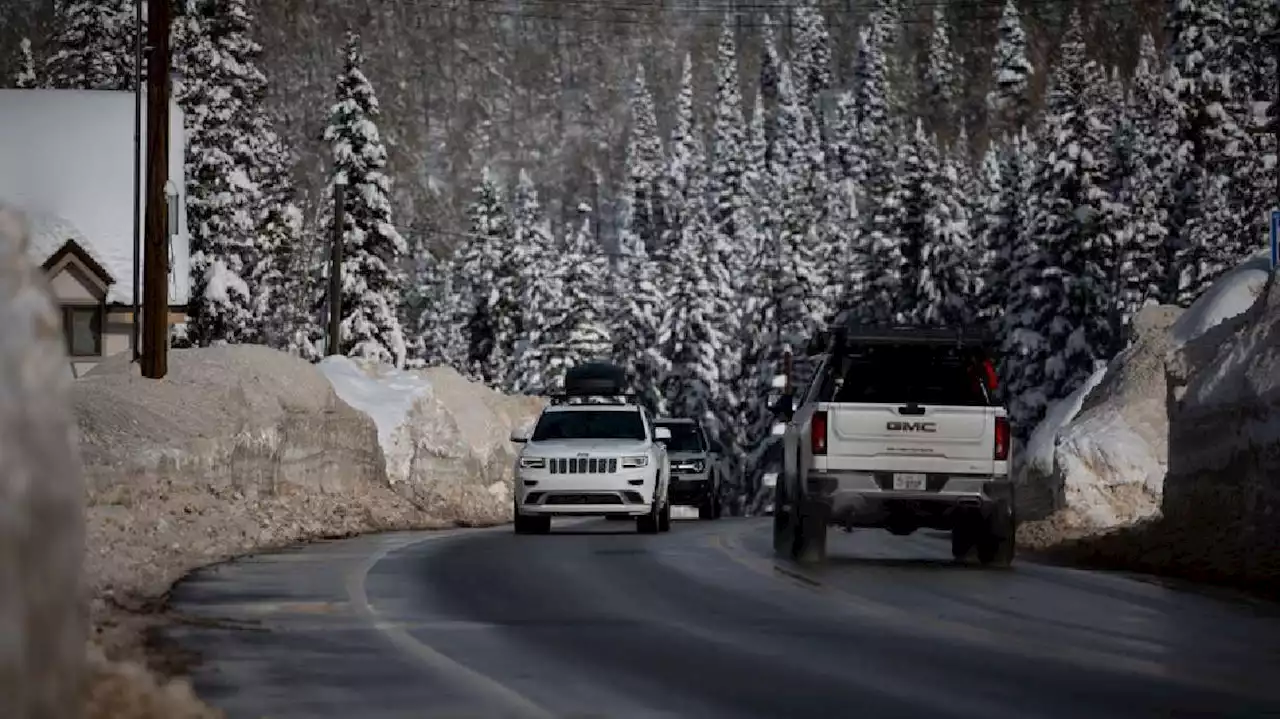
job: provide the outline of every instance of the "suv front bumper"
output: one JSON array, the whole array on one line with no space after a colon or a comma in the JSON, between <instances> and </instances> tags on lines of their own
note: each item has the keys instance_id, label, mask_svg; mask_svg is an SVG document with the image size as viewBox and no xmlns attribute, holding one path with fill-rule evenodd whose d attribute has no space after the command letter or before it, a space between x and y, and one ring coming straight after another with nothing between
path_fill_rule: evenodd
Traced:
<instances>
[{"instance_id":1,"label":"suv front bumper","mask_svg":"<svg viewBox=\"0 0 1280 719\"><path fill-rule=\"evenodd\" d=\"M714 489L714 484L709 472L679 474L673 472L671 476L670 497L673 505L699 505L711 497Z\"/></svg>"},{"instance_id":2,"label":"suv front bumper","mask_svg":"<svg viewBox=\"0 0 1280 719\"><path fill-rule=\"evenodd\" d=\"M939 529L951 529L958 518L975 515L990 516L998 511L1011 511L1014 505L1014 486L1007 476L927 474L925 490L892 490L892 472L875 472L842 471L838 472L810 472L805 481L805 503L822 506L830 523L850 527L884 527L896 521L909 520L919 525Z\"/></svg>"},{"instance_id":3,"label":"suv front bumper","mask_svg":"<svg viewBox=\"0 0 1280 719\"><path fill-rule=\"evenodd\" d=\"M526 515L581 516L626 515L639 516L651 512L656 485L654 470L649 468L635 468L607 474L594 474L552 475L544 471L520 471L516 478L516 497L519 513Z\"/></svg>"}]
</instances>

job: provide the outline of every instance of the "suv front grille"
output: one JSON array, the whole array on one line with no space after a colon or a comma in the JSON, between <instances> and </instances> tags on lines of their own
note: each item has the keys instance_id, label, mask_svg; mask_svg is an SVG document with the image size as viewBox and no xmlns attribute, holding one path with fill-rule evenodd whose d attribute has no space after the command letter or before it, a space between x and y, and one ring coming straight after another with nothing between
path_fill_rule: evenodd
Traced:
<instances>
[{"instance_id":1,"label":"suv front grille","mask_svg":"<svg viewBox=\"0 0 1280 719\"><path fill-rule=\"evenodd\" d=\"M554 458L548 461L550 474L611 474L618 472L618 458Z\"/></svg>"}]
</instances>

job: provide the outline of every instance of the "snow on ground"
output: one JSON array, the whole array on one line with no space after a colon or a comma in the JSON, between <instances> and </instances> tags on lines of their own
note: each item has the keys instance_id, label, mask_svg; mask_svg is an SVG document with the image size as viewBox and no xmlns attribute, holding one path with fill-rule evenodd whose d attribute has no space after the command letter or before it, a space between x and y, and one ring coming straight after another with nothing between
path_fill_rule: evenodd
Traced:
<instances>
[{"instance_id":1,"label":"snow on ground","mask_svg":"<svg viewBox=\"0 0 1280 719\"><path fill-rule=\"evenodd\" d=\"M544 402L533 397L509 397L469 381L451 369L401 370L340 356L324 359L319 367L345 402L370 416L377 427L379 443L386 459L387 475L397 492L411 499L418 506L433 514L466 523L501 521L511 514L511 486L516 449L509 440L512 430L534 421Z\"/></svg>"},{"instance_id":2,"label":"snow on ground","mask_svg":"<svg viewBox=\"0 0 1280 719\"><path fill-rule=\"evenodd\" d=\"M1108 369L1104 364L1094 372L1081 387L1067 397L1050 405L1047 409L1045 417L1032 433L1022 451L1021 461L1027 469L1049 474L1053 471L1054 454L1056 449L1058 436L1062 429L1075 418L1087 396L1102 381Z\"/></svg>"},{"instance_id":3,"label":"snow on ground","mask_svg":"<svg viewBox=\"0 0 1280 719\"><path fill-rule=\"evenodd\" d=\"M419 373L399 370L385 366L364 366L347 357L331 356L321 362L318 367L330 381L338 396L354 408L370 416L376 425L379 443L387 462L389 479L392 484L407 480L413 447L405 421L417 400L431 394L431 384Z\"/></svg>"}]
</instances>

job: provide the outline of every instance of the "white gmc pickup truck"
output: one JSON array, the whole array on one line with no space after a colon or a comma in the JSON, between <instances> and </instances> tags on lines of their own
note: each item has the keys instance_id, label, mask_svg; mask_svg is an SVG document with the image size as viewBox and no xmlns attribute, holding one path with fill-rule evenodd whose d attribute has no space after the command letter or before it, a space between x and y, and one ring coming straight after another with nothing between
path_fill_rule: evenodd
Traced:
<instances>
[{"instance_id":1,"label":"white gmc pickup truck","mask_svg":"<svg viewBox=\"0 0 1280 719\"><path fill-rule=\"evenodd\" d=\"M896 535L908 535L922 527L951 531L953 557L963 561L974 549L982 565L1009 566L1014 556L1014 494L1009 477L1010 429L1006 410L994 399L997 381L989 351L991 342L954 330L911 328L862 328L851 325L822 334L809 351L817 364L814 377L801 397L783 396L775 408L786 424L782 473L778 483L774 521L774 548L780 554L806 563L825 560L827 527L886 529Z\"/></svg>"}]
</instances>

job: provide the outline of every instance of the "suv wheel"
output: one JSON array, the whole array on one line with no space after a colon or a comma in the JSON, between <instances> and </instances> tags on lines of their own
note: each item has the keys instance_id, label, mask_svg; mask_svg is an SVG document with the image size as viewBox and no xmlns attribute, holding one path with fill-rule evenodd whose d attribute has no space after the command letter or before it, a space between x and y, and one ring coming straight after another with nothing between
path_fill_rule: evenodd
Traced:
<instances>
[{"instance_id":1,"label":"suv wheel","mask_svg":"<svg viewBox=\"0 0 1280 719\"><path fill-rule=\"evenodd\" d=\"M714 494L709 494L699 506L699 519L704 520L709 520L719 518L719 504Z\"/></svg>"},{"instance_id":2,"label":"suv wheel","mask_svg":"<svg viewBox=\"0 0 1280 719\"><path fill-rule=\"evenodd\" d=\"M637 531L642 534L657 534L660 530L660 522L662 510L656 498L649 512L636 518Z\"/></svg>"},{"instance_id":3,"label":"suv wheel","mask_svg":"<svg viewBox=\"0 0 1280 719\"><path fill-rule=\"evenodd\" d=\"M659 532L669 532L671 529L671 505L669 501L664 503L658 519L658 528Z\"/></svg>"},{"instance_id":4,"label":"suv wheel","mask_svg":"<svg viewBox=\"0 0 1280 719\"><path fill-rule=\"evenodd\" d=\"M550 532L551 526L551 516L540 516L522 515L519 511L518 506L514 506L514 532L517 534L546 534Z\"/></svg>"}]
</instances>

